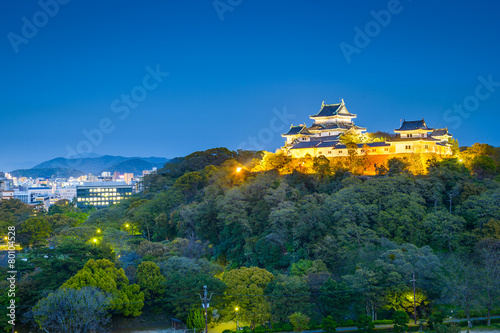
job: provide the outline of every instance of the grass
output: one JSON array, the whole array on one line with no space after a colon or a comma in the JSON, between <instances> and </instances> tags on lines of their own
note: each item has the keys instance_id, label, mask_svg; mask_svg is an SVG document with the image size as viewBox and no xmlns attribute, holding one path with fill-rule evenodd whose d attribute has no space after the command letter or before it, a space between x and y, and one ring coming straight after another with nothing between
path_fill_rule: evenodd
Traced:
<instances>
[{"instance_id":1,"label":"grass","mask_svg":"<svg viewBox=\"0 0 500 333\"><path fill-rule=\"evenodd\" d=\"M479 332L481 331L494 332L492 331L500 332L500 323L492 323L491 326L481 325L475 326L470 330L473 331ZM462 331L466 331L466 329L462 328Z\"/></svg>"}]
</instances>

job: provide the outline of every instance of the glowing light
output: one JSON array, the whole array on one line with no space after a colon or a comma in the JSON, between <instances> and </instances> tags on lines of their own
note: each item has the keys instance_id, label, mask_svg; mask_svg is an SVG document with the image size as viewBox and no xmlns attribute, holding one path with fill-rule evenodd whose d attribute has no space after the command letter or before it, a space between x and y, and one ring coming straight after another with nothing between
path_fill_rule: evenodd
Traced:
<instances>
[{"instance_id":1,"label":"glowing light","mask_svg":"<svg viewBox=\"0 0 500 333\"><path fill-rule=\"evenodd\" d=\"M7 240L9 238L6 236L5 235L4 240Z\"/></svg>"},{"instance_id":2,"label":"glowing light","mask_svg":"<svg viewBox=\"0 0 500 333\"><path fill-rule=\"evenodd\" d=\"M97 233L101 233L101 230L99 229L97 229Z\"/></svg>"},{"instance_id":3,"label":"glowing light","mask_svg":"<svg viewBox=\"0 0 500 333\"><path fill-rule=\"evenodd\" d=\"M125 227L128 228L129 228L129 224L126 224Z\"/></svg>"},{"instance_id":4,"label":"glowing light","mask_svg":"<svg viewBox=\"0 0 500 333\"><path fill-rule=\"evenodd\" d=\"M96 243L97 241L96 237L95 239L94 237L93 242Z\"/></svg>"},{"instance_id":5,"label":"glowing light","mask_svg":"<svg viewBox=\"0 0 500 333\"><path fill-rule=\"evenodd\" d=\"M241 167L237 167L236 172L239 172L237 173L241 172L242 168Z\"/></svg>"},{"instance_id":6,"label":"glowing light","mask_svg":"<svg viewBox=\"0 0 500 333\"><path fill-rule=\"evenodd\" d=\"M238 307L235 307L235 310L236 312L240 310L239 309Z\"/></svg>"}]
</instances>

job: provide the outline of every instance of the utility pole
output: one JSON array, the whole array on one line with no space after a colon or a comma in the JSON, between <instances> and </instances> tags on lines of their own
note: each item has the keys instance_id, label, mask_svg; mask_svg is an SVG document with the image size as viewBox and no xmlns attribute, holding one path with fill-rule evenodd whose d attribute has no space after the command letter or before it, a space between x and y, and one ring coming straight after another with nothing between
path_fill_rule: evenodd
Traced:
<instances>
[{"instance_id":1,"label":"utility pole","mask_svg":"<svg viewBox=\"0 0 500 333\"><path fill-rule=\"evenodd\" d=\"M202 301L202 307L204 308L205 322L205 333L208 333L207 310L209 306L208 300L209 301L210 301L213 294L213 293L209 296L211 297L207 297L208 292L207 291L207 286L205 285L203 286L204 290L204 294L203 298L200 294L200 298Z\"/></svg>"},{"instance_id":2,"label":"utility pole","mask_svg":"<svg viewBox=\"0 0 500 333\"><path fill-rule=\"evenodd\" d=\"M415 282L416 284L415 273L413 269L413 279L410 281L413 282L413 296L414 314L414 323L417 324L417 320L416 305L416 289Z\"/></svg>"}]
</instances>

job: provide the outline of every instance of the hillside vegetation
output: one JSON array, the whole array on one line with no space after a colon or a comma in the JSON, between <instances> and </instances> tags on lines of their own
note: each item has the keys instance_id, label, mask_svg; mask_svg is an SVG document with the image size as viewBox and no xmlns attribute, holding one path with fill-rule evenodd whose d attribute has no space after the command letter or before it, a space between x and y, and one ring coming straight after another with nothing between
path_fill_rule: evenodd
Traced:
<instances>
[{"instance_id":1,"label":"hillside vegetation","mask_svg":"<svg viewBox=\"0 0 500 333\"><path fill-rule=\"evenodd\" d=\"M464 317L500 314L500 164L499 151L487 145L476 144L452 158L441 160L431 158L426 162L424 175L413 174L411 159L394 158L377 167L377 176L360 176L359 155L341 163L321 158L294 160L279 154L243 151L234 152L224 148L212 149L169 161L157 174L148 175L144 181L144 192L109 208L83 212L62 201L47 213L36 216L17 201L0 203L0 221L5 234L8 225L16 225L19 242L32 249L24 253L28 259L20 269L19 296L24 306L36 306L26 321L48 326L42 310L42 304L55 302L65 288L81 289L83 293L96 294L95 290L82 287L96 287L112 299L108 309L114 317L132 317L161 310L196 327L203 284L213 293L210 321L239 320L253 327L272 322L313 328L321 323L357 321L359 325L374 320L413 316L415 304L418 318L438 322L445 315Z\"/></svg>"}]
</instances>

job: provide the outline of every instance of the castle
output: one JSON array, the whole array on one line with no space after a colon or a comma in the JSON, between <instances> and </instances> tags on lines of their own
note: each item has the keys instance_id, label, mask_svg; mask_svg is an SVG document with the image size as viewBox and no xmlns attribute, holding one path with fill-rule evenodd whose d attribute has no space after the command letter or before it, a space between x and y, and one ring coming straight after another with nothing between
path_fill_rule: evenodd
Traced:
<instances>
[{"instance_id":1,"label":"castle","mask_svg":"<svg viewBox=\"0 0 500 333\"><path fill-rule=\"evenodd\" d=\"M343 98L340 104L322 104L321 108L317 114L310 116L313 121L312 126L308 127L304 124L296 126L291 125L289 131L281 136L286 137L286 144L280 149L293 158L302 158L308 155L312 157L324 156L330 158L348 156L353 147L348 147L340 141L340 135L350 133L362 136L367 128L356 126L352 120L358 116L349 112L346 107ZM357 143L357 155L367 154L372 155L387 155L417 153L423 153L436 154L441 156L452 155L452 145L449 141L452 136L446 128L439 129L429 128L423 119L415 121L403 121L400 128L393 130L398 136L379 142Z\"/></svg>"}]
</instances>

